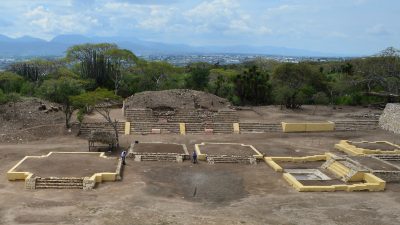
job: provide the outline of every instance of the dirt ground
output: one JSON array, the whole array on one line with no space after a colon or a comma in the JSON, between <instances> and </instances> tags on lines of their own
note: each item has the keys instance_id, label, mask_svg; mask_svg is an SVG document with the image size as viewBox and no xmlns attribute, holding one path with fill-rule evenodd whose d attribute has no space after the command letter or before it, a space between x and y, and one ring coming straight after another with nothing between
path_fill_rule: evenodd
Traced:
<instances>
[{"instance_id":1,"label":"dirt ground","mask_svg":"<svg viewBox=\"0 0 400 225\"><path fill-rule=\"evenodd\" d=\"M140 143L139 141L139 144L135 144L133 150L135 152L157 153L172 153L185 154L185 152L182 145L173 144L161 143Z\"/></svg>"},{"instance_id":2,"label":"dirt ground","mask_svg":"<svg viewBox=\"0 0 400 225\"><path fill-rule=\"evenodd\" d=\"M317 106L317 108L312 105L304 105L300 108L302 109L294 110L283 108L282 110L279 106L275 106L272 105L268 106L262 106L247 108L243 110L238 110L238 114L241 122L255 122L259 121L268 122L279 122L283 121L287 122L306 121L315 121L338 120L367 120L378 119L383 110L376 109L359 107L349 106L341 106L334 109L330 106Z\"/></svg>"},{"instance_id":3,"label":"dirt ground","mask_svg":"<svg viewBox=\"0 0 400 225\"><path fill-rule=\"evenodd\" d=\"M106 159L99 156L100 152L99 154L53 154L48 157L42 158L29 158L27 159L15 169L15 171L22 172L30 172L37 176L42 177L80 177L91 176L95 173L104 172L115 172L117 164L117 158L110 158Z\"/></svg>"},{"instance_id":4,"label":"dirt ground","mask_svg":"<svg viewBox=\"0 0 400 225\"><path fill-rule=\"evenodd\" d=\"M252 150L249 146L244 146L233 144L215 144L207 143L207 144L199 146L201 153L209 155L224 155L245 156L252 156L258 153Z\"/></svg>"},{"instance_id":5,"label":"dirt ground","mask_svg":"<svg viewBox=\"0 0 400 225\"><path fill-rule=\"evenodd\" d=\"M399 169L395 167L385 163L377 159L369 157L357 156L350 156L350 158L360 163L365 166L374 170L379 170L394 171L398 171ZM389 161L389 163L392 163L392 161Z\"/></svg>"},{"instance_id":6,"label":"dirt ground","mask_svg":"<svg viewBox=\"0 0 400 225\"><path fill-rule=\"evenodd\" d=\"M397 147L391 145L386 143L356 143L352 142L354 143L350 143L358 148L362 148L367 149L374 150L378 149L386 151L392 151L397 150Z\"/></svg>"},{"instance_id":7,"label":"dirt ground","mask_svg":"<svg viewBox=\"0 0 400 225\"><path fill-rule=\"evenodd\" d=\"M389 224L400 224L400 184L388 184L385 192L367 192L299 193L287 184L280 173L276 173L264 163L253 165L223 164L210 165L204 162L194 165L189 162L180 163L162 162L135 162L129 159L123 173L123 181L103 183L91 191L75 190L24 190L24 182L9 182L6 178L6 172L26 155L42 155L52 151L69 151L84 152L88 150L86 140L71 136L59 136L38 141L17 144L9 143L0 143L0 224L102 224L106 225L135 224L305 224L358 224L362 225ZM273 154L279 154L279 148L300 149L299 155L321 154L327 151L338 153L333 146L341 139L373 141L377 140L398 141L398 136L380 130L369 132L348 132L293 134L274 133L230 135L159 135L121 136L122 147L127 148L134 139L143 142L156 141L185 144L191 152L194 148L194 144L204 142L228 142L251 144L268 155L270 149L275 149Z\"/></svg>"}]
</instances>

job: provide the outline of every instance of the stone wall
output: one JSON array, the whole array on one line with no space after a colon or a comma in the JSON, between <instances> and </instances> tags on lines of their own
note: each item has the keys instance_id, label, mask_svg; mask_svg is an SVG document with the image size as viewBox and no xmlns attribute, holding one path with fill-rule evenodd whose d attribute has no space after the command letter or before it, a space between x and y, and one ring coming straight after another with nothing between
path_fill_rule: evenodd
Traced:
<instances>
[{"instance_id":1,"label":"stone wall","mask_svg":"<svg viewBox=\"0 0 400 225\"><path fill-rule=\"evenodd\" d=\"M375 170L377 171L372 171L373 174L378 177L386 181L387 182L400 182L400 171L381 171Z\"/></svg>"},{"instance_id":2,"label":"stone wall","mask_svg":"<svg viewBox=\"0 0 400 225\"><path fill-rule=\"evenodd\" d=\"M397 134L400 134L400 104L388 103L385 108L379 120L379 125L382 129L387 130L393 132Z\"/></svg>"}]
</instances>

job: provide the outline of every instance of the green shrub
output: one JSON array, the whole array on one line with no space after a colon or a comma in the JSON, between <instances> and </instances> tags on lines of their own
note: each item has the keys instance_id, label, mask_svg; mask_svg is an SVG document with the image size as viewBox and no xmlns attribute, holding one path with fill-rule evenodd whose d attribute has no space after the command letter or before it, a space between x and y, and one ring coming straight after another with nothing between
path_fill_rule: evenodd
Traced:
<instances>
[{"instance_id":1,"label":"green shrub","mask_svg":"<svg viewBox=\"0 0 400 225\"><path fill-rule=\"evenodd\" d=\"M7 96L4 94L2 89L0 89L0 104L3 104L7 102Z\"/></svg>"}]
</instances>

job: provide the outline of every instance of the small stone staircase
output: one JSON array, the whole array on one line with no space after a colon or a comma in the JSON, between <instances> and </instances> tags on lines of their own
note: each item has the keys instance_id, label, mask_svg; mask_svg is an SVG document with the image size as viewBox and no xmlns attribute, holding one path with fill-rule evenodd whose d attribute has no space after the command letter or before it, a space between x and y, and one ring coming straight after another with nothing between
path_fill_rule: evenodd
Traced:
<instances>
[{"instance_id":1,"label":"small stone staircase","mask_svg":"<svg viewBox=\"0 0 400 225\"><path fill-rule=\"evenodd\" d=\"M338 131L348 131L367 130L374 130L379 128L379 121L377 120L353 120L351 121L333 121L335 124L335 130Z\"/></svg>"},{"instance_id":2,"label":"small stone staircase","mask_svg":"<svg viewBox=\"0 0 400 225\"><path fill-rule=\"evenodd\" d=\"M215 123L236 123L239 121L239 117L236 111L234 110L220 110L213 116L212 121Z\"/></svg>"},{"instance_id":3,"label":"small stone staircase","mask_svg":"<svg viewBox=\"0 0 400 225\"><path fill-rule=\"evenodd\" d=\"M374 157L387 161L400 161L400 155L398 154L377 154L372 156L374 156Z\"/></svg>"},{"instance_id":4,"label":"small stone staircase","mask_svg":"<svg viewBox=\"0 0 400 225\"><path fill-rule=\"evenodd\" d=\"M125 112L125 116L129 122L156 122L159 120L153 116L153 111L150 109L127 109Z\"/></svg>"},{"instance_id":5,"label":"small stone staircase","mask_svg":"<svg viewBox=\"0 0 400 225\"><path fill-rule=\"evenodd\" d=\"M178 154L171 153L165 154L159 153L155 153L153 154L135 154L134 156L134 160L137 161L159 161L178 162L182 162L184 157Z\"/></svg>"},{"instance_id":6,"label":"small stone staircase","mask_svg":"<svg viewBox=\"0 0 400 225\"><path fill-rule=\"evenodd\" d=\"M243 122L239 124L241 133L256 133L275 132L282 132L282 125L279 123L253 123Z\"/></svg>"},{"instance_id":7,"label":"small stone staircase","mask_svg":"<svg viewBox=\"0 0 400 225\"><path fill-rule=\"evenodd\" d=\"M48 178L39 178L41 177L37 178L36 179L35 189L83 189L83 178L56 178L52 177Z\"/></svg>"},{"instance_id":8,"label":"small stone staircase","mask_svg":"<svg viewBox=\"0 0 400 225\"><path fill-rule=\"evenodd\" d=\"M257 164L257 162L256 158L252 157L244 156L236 156L218 155L208 155L207 157L207 161L209 164L222 163L232 163L251 164Z\"/></svg>"}]
</instances>

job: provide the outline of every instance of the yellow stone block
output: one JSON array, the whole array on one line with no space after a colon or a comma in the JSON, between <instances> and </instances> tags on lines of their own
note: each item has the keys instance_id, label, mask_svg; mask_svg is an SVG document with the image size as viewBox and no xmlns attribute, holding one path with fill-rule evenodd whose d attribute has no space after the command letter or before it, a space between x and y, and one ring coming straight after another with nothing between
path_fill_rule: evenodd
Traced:
<instances>
[{"instance_id":1,"label":"yellow stone block","mask_svg":"<svg viewBox=\"0 0 400 225\"><path fill-rule=\"evenodd\" d=\"M186 133L186 128L185 123L179 123L180 129L180 133L181 135L185 135Z\"/></svg>"},{"instance_id":2,"label":"yellow stone block","mask_svg":"<svg viewBox=\"0 0 400 225\"><path fill-rule=\"evenodd\" d=\"M301 122L295 123L289 122L291 123L285 122L281 122L283 132L311 132L330 131L334 131L335 127L335 126L334 122L328 121L324 122Z\"/></svg>"},{"instance_id":3,"label":"yellow stone block","mask_svg":"<svg viewBox=\"0 0 400 225\"><path fill-rule=\"evenodd\" d=\"M125 135L129 135L130 133L130 122L125 122Z\"/></svg>"},{"instance_id":4,"label":"yellow stone block","mask_svg":"<svg viewBox=\"0 0 400 225\"><path fill-rule=\"evenodd\" d=\"M240 132L240 128L239 123L233 123L233 129L235 134L239 134Z\"/></svg>"}]
</instances>

